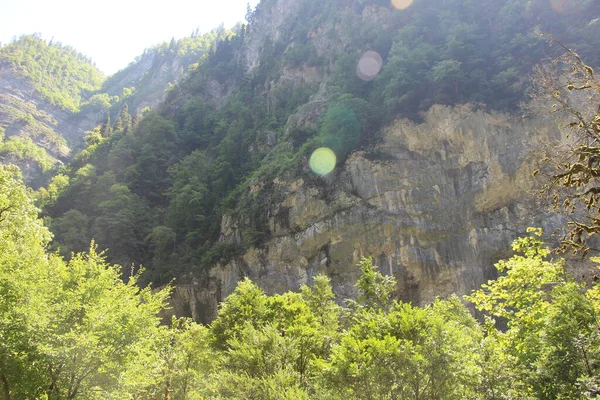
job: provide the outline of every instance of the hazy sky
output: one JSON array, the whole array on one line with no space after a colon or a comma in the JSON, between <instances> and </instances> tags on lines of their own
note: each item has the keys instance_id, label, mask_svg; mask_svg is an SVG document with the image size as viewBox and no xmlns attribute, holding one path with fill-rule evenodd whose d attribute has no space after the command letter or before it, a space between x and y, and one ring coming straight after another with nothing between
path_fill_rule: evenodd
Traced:
<instances>
[{"instance_id":1,"label":"hazy sky","mask_svg":"<svg viewBox=\"0 0 600 400\"><path fill-rule=\"evenodd\" d=\"M107 74L111 74L125 67L146 48L170 39L188 36L199 26L201 32L208 32L223 22L227 28L244 19L248 1L254 7L258 0L174 0L164 1L114 0L93 1L79 0L0 0L0 42L7 45L13 37L38 32L47 40L52 39L73 47L82 53L92 58L98 68Z\"/></svg>"}]
</instances>

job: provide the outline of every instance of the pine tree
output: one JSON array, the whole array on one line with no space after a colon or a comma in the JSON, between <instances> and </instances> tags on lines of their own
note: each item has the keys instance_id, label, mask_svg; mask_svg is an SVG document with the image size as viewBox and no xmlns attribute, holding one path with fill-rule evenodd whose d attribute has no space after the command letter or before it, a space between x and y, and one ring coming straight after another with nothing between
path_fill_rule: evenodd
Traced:
<instances>
[{"instance_id":1,"label":"pine tree","mask_svg":"<svg viewBox=\"0 0 600 400\"><path fill-rule=\"evenodd\" d=\"M107 113L107 117L101 128L101 133L102 137L106 138L111 136L113 132L112 125L111 127L110 113Z\"/></svg>"},{"instance_id":2,"label":"pine tree","mask_svg":"<svg viewBox=\"0 0 600 400\"><path fill-rule=\"evenodd\" d=\"M128 111L128 105L125 103L117 119L117 120L113 126L113 131L118 131L126 133L132 131L132 118Z\"/></svg>"}]
</instances>

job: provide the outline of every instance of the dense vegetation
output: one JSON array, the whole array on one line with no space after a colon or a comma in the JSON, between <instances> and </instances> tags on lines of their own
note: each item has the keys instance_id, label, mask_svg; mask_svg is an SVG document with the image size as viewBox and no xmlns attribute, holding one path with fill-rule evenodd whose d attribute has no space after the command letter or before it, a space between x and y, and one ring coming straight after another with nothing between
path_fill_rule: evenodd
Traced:
<instances>
[{"instance_id":1,"label":"dense vegetation","mask_svg":"<svg viewBox=\"0 0 600 400\"><path fill-rule=\"evenodd\" d=\"M579 282L567 273L565 260L550 257L536 228L512 245L516 255L495 265L500 276L465 298L440 299L422 308L394 300L395 278L382 275L368 258L361 260L357 299L335 299L327 276L315 276L297 292L269 295L247 279L220 305L218 317L207 327L182 318L160 325L159 312L165 308L169 287L155 292L146 283L161 284L227 259L241 250L269 239L263 210L278 194L269 192L268 183L280 175L316 179L304 165L305 158L316 146L332 147L341 163L356 147L377 141L379 128L399 117L417 118L433 103L475 102L494 109L513 110L528 90L527 74L544 56L556 54L531 33L535 24L549 30L583 55L591 66L598 66L597 4L591 1L558 2L534 1L417 1L406 11L387 9L383 24L365 17L373 4L388 7L388 1L303 1L298 21L285 25L277 42L264 41L257 69L246 71L242 56L273 2L265 0L247 17L251 25L171 42L151 50L156 72L180 62L190 73L178 84L169 86L164 104L156 111L135 112L148 92L162 91L150 74L133 79L137 63L116 75L84 102L68 90L44 95L61 107L110 115L103 124L85 134L86 147L43 188L35 194L24 187L15 168L0 165L0 399L314 399L580 399L600 397L600 284ZM556 183L570 187L595 219L598 191L585 192L596 177L597 111L573 126L576 132L593 136L573 153L578 161L569 163ZM0 142L0 152L36 159L43 167L47 161L30 140L12 137ZM566 92L588 91L595 82L592 69L581 62L573 73L583 81L571 88L559 79L559 104L570 112ZM384 63L379 75L365 80L356 76L357 62L366 50L376 51ZM240 225L239 243L218 243L221 217L232 213ZM314 69L325 78L300 82L281 78L291 70ZM318 111L309 124L297 124L292 117L302 116L307 104ZM55 237L38 217L35 202L44 207L44 217ZM35 48L35 39L22 38L20 46ZM29 79L39 79L35 68L25 68ZM480 319L473 318L467 307L477 308ZM314 40L314 32L326 35L326 40ZM148 265L146 273L133 265ZM575 235L572 244L584 246Z\"/></svg>"},{"instance_id":2,"label":"dense vegetation","mask_svg":"<svg viewBox=\"0 0 600 400\"><path fill-rule=\"evenodd\" d=\"M45 249L50 237L14 168L0 166L0 385L0 399L42 398L49 399L408 399L568 399L591 398L600 395L600 284L589 287L577 282L565 272L565 261L549 258L537 231L514 242L515 256L496 265L502 276L466 298L486 315L483 325L477 322L457 297L437 301L421 309L392 299L396 281L379 273L368 258L360 263L362 275L357 284L359 297L340 306L336 303L327 277L317 276L310 286L303 286L300 291L269 296L247 279L221 304L218 318L207 328L182 318L160 326L156 314L165 304L168 289L155 293L137 286L138 273L127 274L123 283L119 266L108 265L93 243L89 251L74 256L69 262ZM495 318L506 328L496 329Z\"/></svg>"},{"instance_id":3,"label":"dense vegetation","mask_svg":"<svg viewBox=\"0 0 600 400\"><path fill-rule=\"evenodd\" d=\"M30 185L39 186L52 174L51 170L62 161L67 161L71 148L77 143L77 133L58 126L69 118L73 122L76 118L74 114L92 93L99 88L105 76L87 58L70 47L42 40L38 35L27 35L19 38L6 45L0 47L0 69L2 73L2 86L0 90L0 156L4 162L10 161L26 167Z\"/></svg>"},{"instance_id":4,"label":"dense vegetation","mask_svg":"<svg viewBox=\"0 0 600 400\"><path fill-rule=\"evenodd\" d=\"M0 63L8 65L16 76L24 79L33 86L40 96L51 103L67 111L77 111L81 102L87 98L93 91L99 89L104 79L103 74L92 64L90 59L68 46L64 46L60 43L48 43L35 35L26 35L0 48Z\"/></svg>"},{"instance_id":5,"label":"dense vegetation","mask_svg":"<svg viewBox=\"0 0 600 400\"><path fill-rule=\"evenodd\" d=\"M208 51L206 38L194 38L202 56L183 80L170 88L164 105L141 120L123 107L101 129L88 133L88 147L62 172L71 182L57 201L46 208L55 237L54 246L64 254L85 250L93 237L101 248L108 248L107 259L121 264L142 263L148 267L146 278L160 284L189 272L197 272L267 239L265 207L278 199L268 190L270 180L285 173L313 180L302 162L314 148L324 145L334 149L339 164L358 146L367 146L378 138L379 128L399 117L419 118L419 113L435 103L452 104L469 102L501 110L515 110L528 89L528 75L537 62L560 51L534 34L536 25L555 34L570 46L579 50L592 65L599 65L595 16L600 15L598 3L581 0L572 6L551 7L547 1L415 1L409 9L395 11L387 1L327 1L303 0L299 14L281 28L276 43L272 38L258 39L261 27L269 23L272 2L264 1L248 16L249 26L238 26L234 32L222 32ZM357 76L357 61L366 50L378 52L384 64L375 79L363 80ZM234 215L241 239L235 244L217 243L222 215ZM246 71L243 54L258 40L263 40L256 68ZM317 70L317 81L283 79L286 70L306 71ZM165 54L186 48L186 41L160 47ZM295 123L293 117L316 111L316 116L306 124ZM376 17L365 18L375 7L382 7Z\"/></svg>"}]
</instances>

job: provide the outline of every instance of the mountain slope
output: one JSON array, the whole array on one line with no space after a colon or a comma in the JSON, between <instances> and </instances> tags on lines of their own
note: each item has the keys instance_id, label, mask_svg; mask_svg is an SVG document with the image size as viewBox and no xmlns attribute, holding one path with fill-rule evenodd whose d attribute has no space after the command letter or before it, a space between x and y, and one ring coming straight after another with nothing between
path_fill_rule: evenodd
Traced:
<instances>
[{"instance_id":1,"label":"mountain slope","mask_svg":"<svg viewBox=\"0 0 600 400\"><path fill-rule=\"evenodd\" d=\"M552 9L546 1L415 1L407 10L394 10L387 1L267 0L248 17L252 22L222 41L170 90L156 112L147 113L135 129L119 126L110 137L97 137L67 169L72 183L48 211L56 245L66 253L84 249L93 237L111 260L122 264L141 263L147 267L146 279L161 285L175 277L191 283L188 310L197 303L196 316L210 318L216 303L229 293L239 277L250 275L271 290L293 289L319 271L333 275L337 293L348 293L357 274L352 262L362 254L372 253L400 279L403 299L428 302L439 286L442 294L474 287L489 276L493 260L507 247L526 220L555 228L559 222L555 217L531 211L525 199L532 184L525 178L533 156L524 150L540 137L559 138L559 132L541 122L510 115L525 98L530 70L543 58L559 52L534 35L536 25L551 32L598 65L597 53L591 51L600 39L593 35L600 10L595 2L581 0L568 9ZM322 145L331 148L337 156L337 169L323 178L316 175L307 167L311 152ZM433 104L451 106L470 103L489 112L454 111ZM384 182L369 177L383 170ZM486 237L485 251L480 248L478 237ZM374 242L363 236L367 226ZM399 131L397 139L390 139L390 132ZM439 219L445 210L452 215Z\"/></svg>"},{"instance_id":2,"label":"mountain slope","mask_svg":"<svg viewBox=\"0 0 600 400\"><path fill-rule=\"evenodd\" d=\"M26 177L31 182L36 180L39 185L43 173L67 160L73 146L77 144L83 131L77 133L77 129L89 129L94 122L81 117L77 117L75 113L79 107L93 91L99 89L104 78L101 72L94 67L89 60L70 47L57 44L48 43L36 36L24 36L0 49L0 127L2 131L0 149L0 156L4 162L13 161L24 167Z\"/></svg>"}]
</instances>

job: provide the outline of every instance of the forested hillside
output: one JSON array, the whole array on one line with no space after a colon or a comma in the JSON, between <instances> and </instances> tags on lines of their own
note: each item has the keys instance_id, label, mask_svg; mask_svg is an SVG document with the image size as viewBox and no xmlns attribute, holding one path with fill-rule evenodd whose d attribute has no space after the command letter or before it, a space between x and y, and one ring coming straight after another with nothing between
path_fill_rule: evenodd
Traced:
<instances>
[{"instance_id":1,"label":"forested hillside","mask_svg":"<svg viewBox=\"0 0 600 400\"><path fill-rule=\"evenodd\" d=\"M138 118L142 109L155 108L164 98L174 83L196 64L215 44L217 40L228 37L231 33L223 28L204 34L195 33L190 37L160 44L147 50L127 67L107 79L92 63L90 59L68 46L43 40L37 35L23 36L0 48L0 80L3 86L0 95L0 131L3 141L0 145L0 156L5 163L12 162L19 164L25 174L29 185L38 186L56 174L60 166L84 147L84 133L103 123L106 129L111 127L124 107L131 108L132 119Z\"/></svg>"},{"instance_id":2,"label":"forested hillside","mask_svg":"<svg viewBox=\"0 0 600 400\"><path fill-rule=\"evenodd\" d=\"M98 89L104 80L103 74L91 64L91 60L72 48L58 43L47 42L34 35L22 37L1 48L0 57L4 66L9 66L15 75L30 84L40 96L52 104L69 111L77 111L83 100L92 92Z\"/></svg>"},{"instance_id":3,"label":"forested hillside","mask_svg":"<svg viewBox=\"0 0 600 400\"><path fill-rule=\"evenodd\" d=\"M381 138L381 128L404 116L419 122L422 114L434 104L454 105L469 102L477 108L518 113L519 103L525 100L533 65L562 51L535 35L539 30L548 31L580 52L590 64L597 65L599 4L589 1L566 4L543 1L416 1L407 9L396 9L386 1L303 1L292 4L284 1L263 1L248 17L250 23L217 40L217 44L170 90L163 105L132 126L126 109L111 130L87 134L88 147L64 170L71 183L56 202L46 209L51 228L55 235L54 246L64 254L85 249L93 237L112 262L142 264L147 267L145 278L159 284L225 261L253 246L258 247L271 238L265 209L279 200L271 184L276 177L300 178L313 183L317 177L305 167L308 155L317 148L325 145L334 151L340 166L354 149L367 148ZM224 217L235 221L236 240L221 241Z\"/></svg>"},{"instance_id":4,"label":"forested hillside","mask_svg":"<svg viewBox=\"0 0 600 400\"><path fill-rule=\"evenodd\" d=\"M103 74L92 65L90 60L72 48L56 43L48 43L36 35L22 37L0 48L0 81L3 85L0 89L0 156L3 162L16 162L22 167L30 182L39 185L52 169L68 159L71 150L78 142L77 134L68 130L74 130L79 121L74 118L74 114L93 91L98 90L104 79Z\"/></svg>"},{"instance_id":5,"label":"forested hillside","mask_svg":"<svg viewBox=\"0 0 600 400\"><path fill-rule=\"evenodd\" d=\"M67 47L29 35L0 48L0 106L0 396L0 400L41 399L178 399L403 399L600 399L600 293L593 237L600 232L600 82L595 72L600 66L600 3L590 0L263 0L254 11L248 8L247 23L154 46L117 74L104 79L87 58ZM578 250L582 258L564 260L552 249L562 238L563 250ZM38 191L25 187L26 181L50 179ZM28 161L47 174L34 175Z\"/></svg>"}]
</instances>

